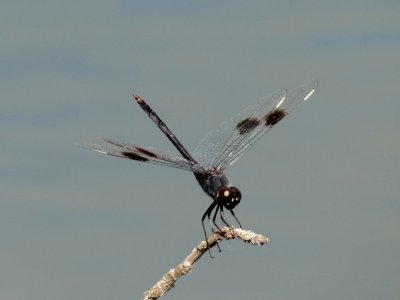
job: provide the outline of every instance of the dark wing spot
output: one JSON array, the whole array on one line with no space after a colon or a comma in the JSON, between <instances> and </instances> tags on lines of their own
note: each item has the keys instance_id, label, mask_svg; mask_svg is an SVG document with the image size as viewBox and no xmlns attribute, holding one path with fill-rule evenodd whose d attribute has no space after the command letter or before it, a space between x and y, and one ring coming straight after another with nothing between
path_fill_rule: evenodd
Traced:
<instances>
[{"instance_id":1,"label":"dark wing spot","mask_svg":"<svg viewBox=\"0 0 400 300\"><path fill-rule=\"evenodd\" d=\"M265 125L271 127L273 126L286 116L287 114L284 110L280 109L276 109L272 111L271 111L265 115L264 119L265 121Z\"/></svg>"},{"instance_id":2,"label":"dark wing spot","mask_svg":"<svg viewBox=\"0 0 400 300\"><path fill-rule=\"evenodd\" d=\"M241 121L236 125L236 129L238 129L240 135L246 134L247 133L251 131L260 124L260 121L258 119L249 117Z\"/></svg>"},{"instance_id":3,"label":"dark wing spot","mask_svg":"<svg viewBox=\"0 0 400 300\"><path fill-rule=\"evenodd\" d=\"M131 152L121 152L121 154L125 157L130 159L144 162L148 161L148 159L141 156L135 153Z\"/></svg>"},{"instance_id":4,"label":"dark wing spot","mask_svg":"<svg viewBox=\"0 0 400 300\"><path fill-rule=\"evenodd\" d=\"M157 155L152 152L146 149L140 148L141 147L136 147L137 150L142 153L150 157L157 157L155 156Z\"/></svg>"}]
</instances>

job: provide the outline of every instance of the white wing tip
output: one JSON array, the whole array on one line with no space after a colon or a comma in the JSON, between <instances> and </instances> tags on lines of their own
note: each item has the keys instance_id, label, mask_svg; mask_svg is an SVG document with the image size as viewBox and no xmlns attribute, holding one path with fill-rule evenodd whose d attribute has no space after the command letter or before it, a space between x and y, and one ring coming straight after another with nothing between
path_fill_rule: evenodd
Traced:
<instances>
[{"instance_id":1,"label":"white wing tip","mask_svg":"<svg viewBox=\"0 0 400 300\"><path fill-rule=\"evenodd\" d=\"M103 154L108 155L108 153L103 150L98 149L88 148L90 150Z\"/></svg>"},{"instance_id":2,"label":"white wing tip","mask_svg":"<svg viewBox=\"0 0 400 300\"><path fill-rule=\"evenodd\" d=\"M307 101L315 91L315 89L311 90L304 98L304 101Z\"/></svg>"},{"instance_id":3,"label":"white wing tip","mask_svg":"<svg viewBox=\"0 0 400 300\"><path fill-rule=\"evenodd\" d=\"M286 96L283 96L281 100L276 104L275 108L278 108L283 102L286 98Z\"/></svg>"},{"instance_id":4,"label":"white wing tip","mask_svg":"<svg viewBox=\"0 0 400 300\"><path fill-rule=\"evenodd\" d=\"M305 96L303 100L306 101L312 96L319 84L319 81L317 80L315 80L310 83L310 87L312 88L309 93Z\"/></svg>"},{"instance_id":5,"label":"white wing tip","mask_svg":"<svg viewBox=\"0 0 400 300\"><path fill-rule=\"evenodd\" d=\"M100 148L101 147L94 145L90 145L80 144L77 146L80 146L82 148L93 151L103 154L107 155L110 153L108 153L104 150Z\"/></svg>"}]
</instances>

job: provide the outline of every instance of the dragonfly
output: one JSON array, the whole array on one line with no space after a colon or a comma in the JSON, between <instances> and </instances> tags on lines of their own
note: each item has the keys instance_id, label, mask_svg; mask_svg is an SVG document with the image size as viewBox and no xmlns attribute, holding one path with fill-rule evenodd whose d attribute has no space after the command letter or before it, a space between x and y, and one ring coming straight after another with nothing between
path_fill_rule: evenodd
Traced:
<instances>
[{"instance_id":1,"label":"dragonfly","mask_svg":"<svg viewBox=\"0 0 400 300\"><path fill-rule=\"evenodd\" d=\"M301 104L307 101L315 91L318 86L318 81L314 80L289 92L285 89L279 90L263 98L257 103L248 107L228 121L224 122L218 127L210 132L204 137L191 155L165 123L141 96L134 94L133 96L137 103L175 147L180 155L153 148L119 142L113 139L104 139L106 145L83 145L88 149L106 155L137 161L172 167L192 172L195 178L205 193L212 198L212 201L201 217L202 228L207 241L207 236L205 225L206 218L214 233L214 228L221 229L217 223L217 215L225 226L232 227L223 214L225 210L229 211L239 226L242 227L233 209L240 203L242 196L238 187L231 185L224 172L227 167L233 164L257 141L265 134L290 114Z\"/></svg>"}]
</instances>

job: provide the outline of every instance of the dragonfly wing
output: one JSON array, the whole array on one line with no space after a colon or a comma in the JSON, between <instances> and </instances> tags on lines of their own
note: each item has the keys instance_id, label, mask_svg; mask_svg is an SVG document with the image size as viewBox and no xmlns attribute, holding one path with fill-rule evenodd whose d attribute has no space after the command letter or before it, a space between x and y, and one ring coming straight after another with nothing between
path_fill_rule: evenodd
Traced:
<instances>
[{"instance_id":1,"label":"dragonfly wing","mask_svg":"<svg viewBox=\"0 0 400 300\"><path fill-rule=\"evenodd\" d=\"M199 165L189 161L179 155L175 155L165 151L149 147L145 147L123 143L110 139L104 139L109 145L84 145L81 147L103 154L138 161L171 167L199 173L205 173L206 171Z\"/></svg>"},{"instance_id":2,"label":"dragonfly wing","mask_svg":"<svg viewBox=\"0 0 400 300\"><path fill-rule=\"evenodd\" d=\"M252 145L281 120L293 111L299 105L308 99L318 86L318 81L315 80L305 85L301 86L289 93L285 90L278 91L264 98L258 103L247 108L227 122L222 123L218 128L210 132L200 143L194 151L194 158L206 169L213 169L222 170L233 163Z\"/></svg>"}]
</instances>

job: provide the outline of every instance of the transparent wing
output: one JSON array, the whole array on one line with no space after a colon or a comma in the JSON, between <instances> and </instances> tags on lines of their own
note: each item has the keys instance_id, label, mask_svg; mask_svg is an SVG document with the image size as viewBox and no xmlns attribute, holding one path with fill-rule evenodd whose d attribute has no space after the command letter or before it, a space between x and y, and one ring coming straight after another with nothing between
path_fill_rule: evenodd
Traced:
<instances>
[{"instance_id":1,"label":"transparent wing","mask_svg":"<svg viewBox=\"0 0 400 300\"><path fill-rule=\"evenodd\" d=\"M318 85L318 81L315 80L307 84L299 87L289 93L285 90L278 91L264 98L258 103L247 108L229 121L223 123L216 129L212 131L204 138L196 148L193 155L196 161L206 169L215 170L222 170L233 163L252 145L281 120L293 111L299 105L307 100L313 93Z\"/></svg>"},{"instance_id":2,"label":"transparent wing","mask_svg":"<svg viewBox=\"0 0 400 300\"><path fill-rule=\"evenodd\" d=\"M176 155L160 150L153 148L148 147L144 147L128 144L122 143L115 140L107 139L103 140L109 144L104 146L98 145L82 145L82 147L102 154L118 157L149 163L150 163L172 167L189 171L201 173L206 173L206 170L199 165L193 163L178 155Z\"/></svg>"}]
</instances>

